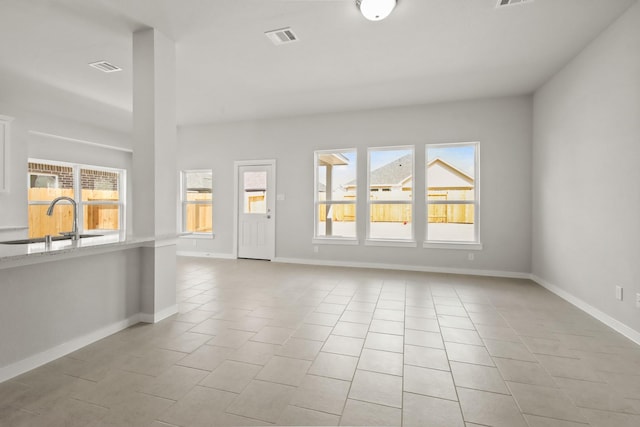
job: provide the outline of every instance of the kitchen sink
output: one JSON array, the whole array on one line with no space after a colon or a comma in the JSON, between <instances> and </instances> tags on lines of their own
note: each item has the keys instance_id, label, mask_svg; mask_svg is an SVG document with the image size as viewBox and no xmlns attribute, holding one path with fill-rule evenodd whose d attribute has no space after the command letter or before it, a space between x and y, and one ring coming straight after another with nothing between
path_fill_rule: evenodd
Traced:
<instances>
[{"instance_id":1,"label":"kitchen sink","mask_svg":"<svg viewBox=\"0 0 640 427\"><path fill-rule=\"evenodd\" d=\"M44 243L46 238L42 237L40 238L32 238L15 240L5 241L0 242L0 244L15 245L21 244L40 243ZM51 241L71 240L71 236L53 236ZM103 236L98 234L81 234L78 238L85 238L98 237Z\"/></svg>"}]
</instances>

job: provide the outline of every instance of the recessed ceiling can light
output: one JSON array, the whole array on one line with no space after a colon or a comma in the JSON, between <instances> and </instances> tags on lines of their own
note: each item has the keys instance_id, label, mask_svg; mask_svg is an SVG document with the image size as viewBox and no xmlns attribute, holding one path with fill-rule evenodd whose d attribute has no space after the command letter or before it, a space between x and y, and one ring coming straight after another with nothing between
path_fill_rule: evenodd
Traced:
<instances>
[{"instance_id":1,"label":"recessed ceiling can light","mask_svg":"<svg viewBox=\"0 0 640 427\"><path fill-rule=\"evenodd\" d=\"M392 12L396 5L397 0L356 0L356 4L360 11L366 19L373 21L379 21L385 19Z\"/></svg>"}]
</instances>

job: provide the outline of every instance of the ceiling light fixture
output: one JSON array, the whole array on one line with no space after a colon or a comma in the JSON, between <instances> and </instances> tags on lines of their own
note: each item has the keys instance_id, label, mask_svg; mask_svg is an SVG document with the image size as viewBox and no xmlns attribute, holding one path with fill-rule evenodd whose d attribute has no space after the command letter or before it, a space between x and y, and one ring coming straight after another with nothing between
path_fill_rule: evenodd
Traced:
<instances>
[{"instance_id":1,"label":"ceiling light fixture","mask_svg":"<svg viewBox=\"0 0 640 427\"><path fill-rule=\"evenodd\" d=\"M379 21L384 19L392 12L396 5L396 0L356 0L356 4L360 11L366 19L373 21Z\"/></svg>"}]
</instances>

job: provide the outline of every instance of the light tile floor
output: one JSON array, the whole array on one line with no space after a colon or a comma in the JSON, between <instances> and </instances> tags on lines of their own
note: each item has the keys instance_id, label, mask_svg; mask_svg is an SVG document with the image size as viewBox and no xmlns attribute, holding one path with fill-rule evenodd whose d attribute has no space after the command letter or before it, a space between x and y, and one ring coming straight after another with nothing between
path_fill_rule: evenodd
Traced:
<instances>
[{"instance_id":1,"label":"light tile floor","mask_svg":"<svg viewBox=\"0 0 640 427\"><path fill-rule=\"evenodd\" d=\"M134 427L241 425L329 425L566 427L573 426L640 426L640 347L531 281L441 274L289 265L255 261L178 258L178 288L180 314L154 325L139 324L0 385L0 426L105 426Z\"/></svg>"}]
</instances>

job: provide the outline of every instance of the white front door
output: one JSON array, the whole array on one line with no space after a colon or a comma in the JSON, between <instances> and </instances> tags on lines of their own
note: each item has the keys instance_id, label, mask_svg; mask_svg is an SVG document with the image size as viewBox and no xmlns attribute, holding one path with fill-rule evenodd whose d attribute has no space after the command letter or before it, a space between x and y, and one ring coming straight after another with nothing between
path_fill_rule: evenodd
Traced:
<instances>
[{"instance_id":1,"label":"white front door","mask_svg":"<svg viewBox=\"0 0 640 427\"><path fill-rule=\"evenodd\" d=\"M237 164L238 212L237 225L237 258L245 258L271 260L275 257L275 193L274 170L275 165L271 162L253 164Z\"/></svg>"}]
</instances>

